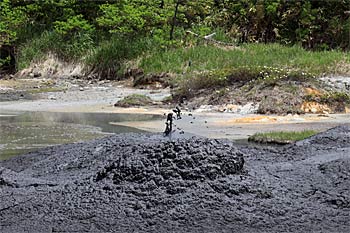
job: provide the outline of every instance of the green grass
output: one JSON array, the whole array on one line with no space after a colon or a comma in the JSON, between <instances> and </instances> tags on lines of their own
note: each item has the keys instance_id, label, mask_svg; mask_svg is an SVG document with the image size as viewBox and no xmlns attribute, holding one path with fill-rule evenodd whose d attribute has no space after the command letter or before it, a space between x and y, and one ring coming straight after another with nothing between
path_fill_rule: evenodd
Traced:
<instances>
[{"instance_id":1,"label":"green grass","mask_svg":"<svg viewBox=\"0 0 350 233\"><path fill-rule=\"evenodd\" d=\"M312 130L306 130L302 131L278 131L263 133L257 133L249 137L248 140L250 141L262 143L273 143L284 144L291 143L297 141L302 140L314 135L319 132Z\"/></svg>"},{"instance_id":2,"label":"green grass","mask_svg":"<svg viewBox=\"0 0 350 233\"><path fill-rule=\"evenodd\" d=\"M260 88L260 91L266 89L272 88L276 86L283 86L286 91L294 92L299 91L299 87L293 87L292 81L300 84L317 85L317 80L313 74L300 71L288 70L264 66L263 67L259 66L250 68L245 66L241 67L209 71L205 71L196 73L189 73L182 75L177 75L177 78L170 80L170 83L177 88L174 93L175 97L182 97L191 98L197 95L197 91L205 89L210 90L215 90L226 87L233 86L238 89L242 88L246 95L247 94L254 89L256 92L256 88Z\"/></svg>"},{"instance_id":3,"label":"green grass","mask_svg":"<svg viewBox=\"0 0 350 233\"><path fill-rule=\"evenodd\" d=\"M134 94L127 96L119 101L113 106L119 107L123 107L140 106L144 106L149 105L153 103L152 99L148 96L140 94Z\"/></svg>"},{"instance_id":4,"label":"green grass","mask_svg":"<svg viewBox=\"0 0 350 233\"><path fill-rule=\"evenodd\" d=\"M132 60L140 56L146 51L152 50L155 46L153 41L147 38L137 38L131 40L127 38L114 36L108 40L102 41L87 57L84 61L87 67L88 72L91 72L97 74L99 78L106 79L123 79L123 72L126 67L124 68L125 62Z\"/></svg>"},{"instance_id":5,"label":"green grass","mask_svg":"<svg viewBox=\"0 0 350 233\"><path fill-rule=\"evenodd\" d=\"M56 87L47 87L45 88L32 89L28 91L28 92L32 94L44 93L49 92L61 92L66 90L66 88Z\"/></svg>"},{"instance_id":6,"label":"green grass","mask_svg":"<svg viewBox=\"0 0 350 233\"><path fill-rule=\"evenodd\" d=\"M185 97L190 98L197 95L196 91L204 89L216 89L232 85L243 86L250 90L252 86L259 86L268 88L293 82L299 83L305 83L310 85L317 86L319 82L314 78L326 74L346 74L350 65L350 54L338 51L308 51L298 46L285 46L278 44L245 44L235 48L223 48L211 45L201 45L189 48L175 48L160 52L152 52L147 56L141 57L140 66L146 74L166 72L175 74L173 79L170 82L172 86L177 88L174 93L176 99Z\"/></svg>"},{"instance_id":7,"label":"green grass","mask_svg":"<svg viewBox=\"0 0 350 233\"><path fill-rule=\"evenodd\" d=\"M167 72L178 74L174 83L180 83L190 77L203 75L211 78L217 76L218 80L213 82L226 86L228 84L221 79L228 75L237 76L246 73L250 76L273 69L281 69L284 73L297 72L303 72L314 75L333 74L347 72L350 65L350 54L338 51L307 51L297 46L285 46L278 44L244 44L236 48L223 48L212 45L199 45L188 48L179 46L165 49L159 45L154 38L136 38L131 40L120 36L114 36L106 40L95 43L89 34L70 35L69 40L53 31L46 31L19 46L17 61L18 70L28 67L32 61L40 61L50 52L67 61L75 61L84 62L86 69L86 73L93 73L102 79L122 79L125 71L130 65L130 61L139 61L136 68L142 68L146 74ZM342 69L343 65L347 69Z\"/></svg>"},{"instance_id":8,"label":"green grass","mask_svg":"<svg viewBox=\"0 0 350 233\"><path fill-rule=\"evenodd\" d=\"M16 58L17 66L18 71L27 67L33 62L37 62L43 59L50 53L54 54L59 58L63 60L72 62L77 61L81 61L84 56L94 47L94 42L89 34L80 34L72 35L68 38L65 37L53 31L44 31L43 33L32 38L19 46L19 52Z\"/></svg>"},{"instance_id":9,"label":"green grass","mask_svg":"<svg viewBox=\"0 0 350 233\"><path fill-rule=\"evenodd\" d=\"M285 46L277 44L245 44L236 49L225 49L210 45L206 46L205 45L188 48L184 48L170 49L164 52L153 53L149 56L143 58L141 62L141 67L148 73L170 72L180 74L184 72L198 72L212 70L228 69L242 67L254 68L267 66L302 71L319 75L325 73L338 73L342 71L335 69L337 63L344 60L349 63L350 56L346 53L338 51L307 51L300 47L296 46ZM187 64L191 63L190 68Z\"/></svg>"}]
</instances>

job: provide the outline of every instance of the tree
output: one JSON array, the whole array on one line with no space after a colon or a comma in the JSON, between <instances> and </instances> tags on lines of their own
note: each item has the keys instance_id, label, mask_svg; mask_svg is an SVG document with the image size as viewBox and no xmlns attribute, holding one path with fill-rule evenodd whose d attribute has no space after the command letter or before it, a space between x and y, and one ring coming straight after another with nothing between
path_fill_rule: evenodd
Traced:
<instances>
[{"instance_id":1,"label":"tree","mask_svg":"<svg viewBox=\"0 0 350 233\"><path fill-rule=\"evenodd\" d=\"M14 42L17 38L18 28L27 20L23 13L21 7L13 8L10 3L10 0L3 0L0 4L0 10L1 8L0 15L0 68L9 70L13 71L15 63L14 61L15 57L15 53Z\"/></svg>"},{"instance_id":2,"label":"tree","mask_svg":"<svg viewBox=\"0 0 350 233\"><path fill-rule=\"evenodd\" d=\"M96 20L98 25L103 28L108 30L110 33L131 34L145 34L150 33L153 28L160 24L164 21L162 11L163 9L159 8L159 3L151 1L141 0L132 0L130 1L122 0L111 4L109 3L100 5L101 14Z\"/></svg>"}]
</instances>

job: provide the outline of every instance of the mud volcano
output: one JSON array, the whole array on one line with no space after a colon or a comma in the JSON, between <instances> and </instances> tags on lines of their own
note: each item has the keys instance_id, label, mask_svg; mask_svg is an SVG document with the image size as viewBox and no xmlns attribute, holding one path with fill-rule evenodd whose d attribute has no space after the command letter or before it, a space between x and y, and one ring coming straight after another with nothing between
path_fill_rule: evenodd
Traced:
<instances>
[{"instance_id":1,"label":"mud volcano","mask_svg":"<svg viewBox=\"0 0 350 233\"><path fill-rule=\"evenodd\" d=\"M160 135L148 134L129 134L113 136L85 143L66 145L48 148L39 151L0 162L0 232L202 232L279 232L283 231L296 232L312 231L333 232L348 232L350 228L350 181L349 177L350 145L349 141L350 129L344 126L336 128L294 145L274 148L270 147L239 146L224 140L211 140L203 138L178 138L170 141ZM329 146L319 142L328 142Z\"/></svg>"},{"instance_id":2,"label":"mud volcano","mask_svg":"<svg viewBox=\"0 0 350 233\"><path fill-rule=\"evenodd\" d=\"M179 220L186 220L185 206L189 205L186 199L194 199L190 196L205 195L209 198L212 194L207 190L220 179L235 179L235 175L243 170L243 154L231 144L220 141L196 138L169 141L158 135L130 135L115 136L83 144L68 145L49 148L5 161L1 164L0 175L1 196L2 200L0 208L2 218L0 225L4 231L21 231L25 230L34 231L101 231L118 230L122 231L150 229L154 226L170 230L171 226L163 221L169 221L175 223Z\"/></svg>"}]
</instances>

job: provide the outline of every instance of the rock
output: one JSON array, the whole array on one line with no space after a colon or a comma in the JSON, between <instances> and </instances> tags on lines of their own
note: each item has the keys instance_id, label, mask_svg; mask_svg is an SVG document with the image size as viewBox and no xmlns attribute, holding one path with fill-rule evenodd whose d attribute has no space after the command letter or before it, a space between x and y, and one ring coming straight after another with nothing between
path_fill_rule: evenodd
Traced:
<instances>
[{"instance_id":1,"label":"rock","mask_svg":"<svg viewBox=\"0 0 350 233\"><path fill-rule=\"evenodd\" d=\"M196 108L195 112L208 112L216 110L216 108L212 105L202 105L197 109ZM188 110L189 109L185 110L188 111Z\"/></svg>"},{"instance_id":2,"label":"rock","mask_svg":"<svg viewBox=\"0 0 350 233\"><path fill-rule=\"evenodd\" d=\"M219 106L217 109L218 112L225 112L227 110L225 106Z\"/></svg>"},{"instance_id":3,"label":"rock","mask_svg":"<svg viewBox=\"0 0 350 233\"><path fill-rule=\"evenodd\" d=\"M137 94L134 94L127 96L122 99L118 101L113 105L116 107L125 107L140 106L144 106L151 105L158 102L153 101L149 96Z\"/></svg>"},{"instance_id":4,"label":"rock","mask_svg":"<svg viewBox=\"0 0 350 233\"><path fill-rule=\"evenodd\" d=\"M56 96L52 95L51 95L47 97L49 98L47 99L52 100L57 100Z\"/></svg>"},{"instance_id":5,"label":"rock","mask_svg":"<svg viewBox=\"0 0 350 233\"><path fill-rule=\"evenodd\" d=\"M43 75L41 73L36 71L35 73L34 71L33 77L35 78L40 77Z\"/></svg>"},{"instance_id":6,"label":"rock","mask_svg":"<svg viewBox=\"0 0 350 233\"><path fill-rule=\"evenodd\" d=\"M232 104L227 104L226 107L226 111L224 112L228 112L233 113L238 111L239 107L238 105Z\"/></svg>"},{"instance_id":7,"label":"rock","mask_svg":"<svg viewBox=\"0 0 350 233\"><path fill-rule=\"evenodd\" d=\"M328 114L333 112L328 105L324 104L316 103L318 102L308 101L310 102L306 102L302 103L301 108L302 111L306 113L321 114Z\"/></svg>"},{"instance_id":8,"label":"rock","mask_svg":"<svg viewBox=\"0 0 350 233\"><path fill-rule=\"evenodd\" d=\"M133 86L136 87L150 87L158 89L160 88L164 88L169 86L168 80L170 77L170 75L169 74L164 72L159 74L149 74L145 75L141 69L139 69L135 71L131 77L133 77Z\"/></svg>"},{"instance_id":9,"label":"rock","mask_svg":"<svg viewBox=\"0 0 350 233\"><path fill-rule=\"evenodd\" d=\"M251 103L247 103L247 104L238 109L238 112L242 114L252 114L257 113L257 112L259 108L259 104Z\"/></svg>"}]
</instances>

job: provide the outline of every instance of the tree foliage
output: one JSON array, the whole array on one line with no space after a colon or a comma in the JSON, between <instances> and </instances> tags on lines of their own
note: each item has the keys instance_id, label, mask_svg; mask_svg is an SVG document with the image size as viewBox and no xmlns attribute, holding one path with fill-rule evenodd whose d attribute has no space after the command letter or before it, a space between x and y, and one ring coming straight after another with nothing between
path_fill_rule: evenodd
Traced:
<instances>
[{"instance_id":1,"label":"tree foliage","mask_svg":"<svg viewBox=\"0 0 350 233\"><path fill-rule=\"evenodd\" d=\"M101 1L79 0L1 0L0 5L0 34L1 58L4 58L4 51L5 45L15 51L20 45L29 41L45 32L50 31L59 34L62 41L68 40L68 43L81 36L95 40L95 44L115 36L128 37L151 37L158 41L160 45L168 45L183 39L185 30L191 30L202 35L208 34L219 29L233 40L243 43L252 42L277 42L285 44L299 44L309 49L348 49L350 42L349 34L350 24L350 0L317 1L313 0L296 1L284 0L154 0L107 0Z\"/></svg>"}]
</instances>

